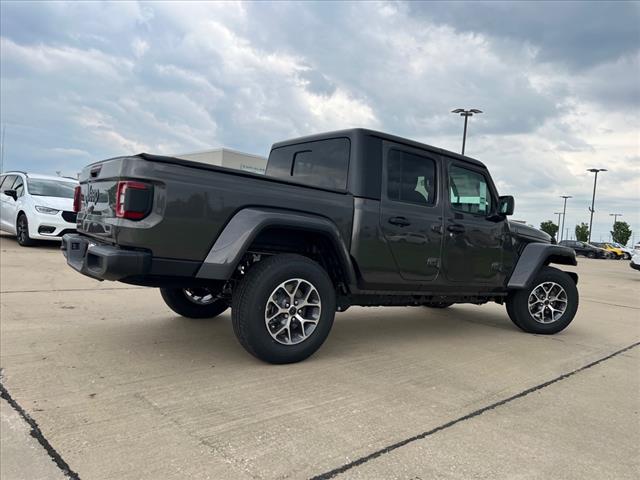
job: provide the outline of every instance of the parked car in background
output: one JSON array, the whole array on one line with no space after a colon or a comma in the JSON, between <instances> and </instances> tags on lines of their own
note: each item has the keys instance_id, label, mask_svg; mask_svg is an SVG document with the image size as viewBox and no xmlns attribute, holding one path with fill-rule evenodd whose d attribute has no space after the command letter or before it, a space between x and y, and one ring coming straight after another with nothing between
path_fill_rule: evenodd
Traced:
<instances>
[{"instance_id":1,"label":"parked car in background","mask_svg":"<svg viewBox=\"0 0 640 480\"><path fill-rule=\"evenodd\" d=\"M639 242L635 244L633 249L634 251L634 253L640 253L640 242Z\"/></svg>"},{"instance_id":2,"label":"parked car in background","mask_svg":"<svg viewBox=\"0 0 640 480\"><path fill-rule=\"evenodd\" d=\"M74 191L78 182L70 178L32 174L16 171L3 173L0 177L0 198L1 202L0 223L0 229L8 233L15 234L18 242L22 246L32 246L36 240L55 240L60 241L64 234L76 232L76 214L73 210L73 203Z\"/></svg>"},{"instance_id":3,"label":"parked car in background","mask_svg":"<svg viewBox=\"0 0 640 480\"><path fill-rule=\"evenodd\" d=\"M624 254L624 258L628 260L630 260L634 254L635 253L633 249L627 247L616 242L611 242L611 244L615 247L621 249Z\"/></svg>"},{"instance_id":4,"label":"parked car in background","mask_svg":"<svg viewBox=\"0 0 640 480\"><path fill-rule=\"evenodd\" d=\"M640 253L637 253L632 256L630 264L631 268L638 270L640 270Z\"/></svg>"},{"instance_id":5,"label":"parked car in background","mask_svg":"<svg viewBox=\"0 0 640 480\"><path fill-rule=\"evenodd\" d=\"M612 244L605 242L592 242L592 245L605 250L611 254L612 258L617 259L621 259L625 258L625 254L623 250L612 245Z\"/></svg>"},{"instance_id":6,"label":"parked car in background","mask_svg":"<svg viewBox=\"0 0 640 480\"><path fill-rule=\"evenodd\" d=\"M590 258L610 258L611 254L603 249L584 242L572 240L563 240L559 242L559 246L560 245L572 248L575 251L576 255L581 255Z\"/></svg>"}]
</instances>

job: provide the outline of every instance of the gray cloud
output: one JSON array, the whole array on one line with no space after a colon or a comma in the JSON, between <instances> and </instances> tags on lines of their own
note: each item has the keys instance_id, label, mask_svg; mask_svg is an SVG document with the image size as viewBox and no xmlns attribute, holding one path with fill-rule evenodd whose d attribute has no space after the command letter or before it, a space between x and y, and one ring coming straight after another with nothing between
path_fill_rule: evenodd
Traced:
<instances>
[{"instance_id":1,"label":"gray cloud","mask_svg":"<svg viewBox=\"0 0 640 480\"><path fill-rule=\"evenodd\" d=\"M255 3L31 3L1 3L1 121L7 125L6 166L69 173L96 159L144 150L162 153L175 153L221 145L266 155L271 142L298 135L353 126L374 127L457 151L460 147L461 119L448 112L454 107L477 107L486 113L471 119L468 152L488 163L502 191L518 195L518 212L534 224L551 217L561 193L575 194L576 219L584 213L591 186L584 169L595 163L611 166L610 180L602 180L602 208L625 208L625 217L639 222L632 206L638 200L638 132L639 78L638 3L545 3L308 3L261 2Z\"/></svg>"}]
</instances>

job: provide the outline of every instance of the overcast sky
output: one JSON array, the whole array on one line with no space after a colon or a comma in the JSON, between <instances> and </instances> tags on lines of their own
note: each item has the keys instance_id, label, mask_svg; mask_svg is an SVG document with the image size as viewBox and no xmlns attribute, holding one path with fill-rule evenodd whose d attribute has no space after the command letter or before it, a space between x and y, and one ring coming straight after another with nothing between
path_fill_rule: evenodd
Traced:
<instances>
[{"instance_id":1,"label":"overcast sky","mask_svg":"<svg viewBox=\"0 0 640 480\"><path fill-rule=\"evenodd\" d=\"M89 162L116 155L144 152L170 154L223 146L266 156L273 141L345 127L370 127L459 152L463 119L448 112L456 107L479 108L486 113L471 119L466 153L487 163L501 192L516 196L516 218L538 225L562 208L561 194L574 195L568 205L566 224L572 230L577 221L588 221L593 177L585 168L596 167L609 169L599 177L593 240L608 237L612 213L620 213L640 233L640 3L591 2L409 3L168 3L64 3L1 2L1 123L6 126L5 169L74 173Z\"/></svg>"}]
</instances>

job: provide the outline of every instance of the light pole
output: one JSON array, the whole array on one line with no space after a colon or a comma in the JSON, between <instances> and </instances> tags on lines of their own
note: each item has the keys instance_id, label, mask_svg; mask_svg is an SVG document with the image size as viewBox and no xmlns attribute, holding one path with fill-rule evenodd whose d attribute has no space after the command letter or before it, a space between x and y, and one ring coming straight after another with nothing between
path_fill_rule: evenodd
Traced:
<instances>
[{"instance_id":1,"label":"light pole","mask_svg":"<svg viewBox=\"0 0 640 480\"><path fill-rule=\"evenodd\" d=\"M610 213L609 215L614 217L614 227L616 222L617 224L617 218L623 216L623 214L617 213Z\"/></svg>"},{"instance_id":2,"label":"light pole","mask_svg":"<svg viewBox=\"0 0 640 480\"><path fill-rule=\"evenodd\" d=\"M564 227L565 223L566 213L566 209L567 199L572 198L572 196L564 195L560 197L564 199L563 215L562 220L562 226L560 232L560 240L564 239L563 238Z\"/></svg>"},{"instance_id":3,"label":"light pole","mask_svg":"<svg viewBox=\"0 0 640 480\"><path fill-rule=\"evenodd\" d=\"M463 134L462 151L462 155L464 155L465 151L467 128L468 118L476 114L484 113L480 110L476 109L470 109L466 110L461 108L457 108L450 113L455 113L459 114L464 117L464 129Z\"/></svg>"},{"instance_id":4,"label":"light pole","mask_svg":"<svg viewBox=\"0 0 640 480\"><path fill-rule=\"evenodd\" d=\"M589 172L595 173L592 199L592 203L590 209L590 218L588 238L588 244L591 240L592 230L592 226L594 210L595 198L596 188L598 173L607 171L607 169L592 168L587 170Z\"/></svg>"},{"instance_id":5,"label":"light pole","mask_svg":"<svg viewBox=\"0 0 640 480\"><path fill-rule=\"evenodd\" d=\"M558 215L558 224L557 222L558 227L558 231L560 234L561 236L560 226L560 222L561 216L564 214L561 212L554 212L554 214Z\"/></svg>"},{"instance_id":6,"label":"light pole","mask_svg":"<svg viewBox=\"0 0 640 480\"><path fill-rule=\"evenodd\" d=\"M617 218L624 215L618 213L610 213L609 215L614 217L613 227L612 231L615 231L615 225L617 222ZM613 241L613 233L611 237L612 241Z\"/></svg>"}]
</instances>

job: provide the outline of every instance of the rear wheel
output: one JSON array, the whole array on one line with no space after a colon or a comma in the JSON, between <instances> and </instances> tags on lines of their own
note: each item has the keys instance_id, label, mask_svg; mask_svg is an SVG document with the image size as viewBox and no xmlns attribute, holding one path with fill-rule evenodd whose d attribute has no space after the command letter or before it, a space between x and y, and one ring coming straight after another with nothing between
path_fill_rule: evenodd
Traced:
<instances>
[{"instance_id":1,"label":"rear wheel","mask_svg":"<svg viewBox=\"0 0 640 480\"><path fill-rule=\"evenodd\" d=\"M17 219L16 228L16 236L18 244L25 247L33 246L36 242L30 236L29 232L29 228L27 216L22 212Z\"/></svg>"},{"instance_id":2,"label":"rear wheel","mask_svg":"<svg viewBox=\"0 0 640 480\"><path fill-rule=\"evenodd\" d=\"M514 324L528 333L547 334L553 334L561 331L571 323L577 311L579 300L579 294L575 283L569 275L553 267L544 267L527 288L513 292L507 299L507 311Z\"/></svg>"},{"instance_id":3,"label":"rear wheel","mask_svg":"<svg viewBox=\"0 0 640 480\"><path fill-rule=\"evenodd\" d=\"M176 313L182 316L190 318L212 318L217 316L224 312L229 306L227 301L219 298L216 291L206 288L161 288L160 293L167 306Z\"/></svg>"},{"instance_id":4,"label":"rear wheel","mask_svg":"<svg viewBox=\"0 0 640 480\"><path fill-rule=\"evenodd\" d=\"M234 331L240 343L249 353L262 360L270 363L279 364L298 362L307 358L320 348L330 332L334 319L336 308L336 296L333 284L326 272L319 264L303 256L292 254L271 256L252 267L234 291L232 305L232 320Z\"/></svg>"},{"instance_id":5,"label":"rear wheel","mask_svg":"<svg viewBox=\"0 0 640 480\"><path fill-rule=\"evenodd\" d=\"M588 252L586 255L586 257L592 259L596 257L595 253L593 252Z\"/></svg>"}]
</instances>

